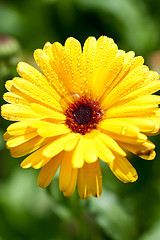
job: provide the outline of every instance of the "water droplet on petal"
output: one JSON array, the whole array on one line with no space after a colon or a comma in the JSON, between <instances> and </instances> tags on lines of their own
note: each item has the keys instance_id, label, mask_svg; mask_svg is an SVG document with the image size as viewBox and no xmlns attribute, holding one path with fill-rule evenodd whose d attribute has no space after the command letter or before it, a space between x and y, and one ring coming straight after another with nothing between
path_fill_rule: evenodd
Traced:
<instances>
[{"instance_id":1,"label":"water droplet on petal","mask_svg":"<svg viewBox=\"0 0 160 240\"><path fill-rule=\"evenodd\" d=\"M125 135L127 130L127 127L122 127L121 132L122 135Z\"/></svg>"}]
</instances>

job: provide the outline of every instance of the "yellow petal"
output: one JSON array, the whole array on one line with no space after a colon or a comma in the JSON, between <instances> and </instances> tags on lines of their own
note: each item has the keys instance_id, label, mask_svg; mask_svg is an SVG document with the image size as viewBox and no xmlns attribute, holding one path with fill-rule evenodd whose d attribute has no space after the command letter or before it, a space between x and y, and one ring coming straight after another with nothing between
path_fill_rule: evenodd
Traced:
<instances>
[{"instance_id":1,"label":"yellow petal","mask_svg":"<svg viewBox=\"0 0 160 240\"><path fill-rule=\"evenodd\" d=\"M53 69L55 68L58 75L61 80L65 86L69 95L72 97L76 94L78 94L78 96L84 87L84 84L86 88L86 85L84 79L82 75L86 75L84 73L83 66L84 66L83 62L81 46L79 42L73 38L70 38L66 40L65 47L62 47L61 50L56 52L57 57L59 61L58 60L58 65L53 58L53 64L52 62Z\"/></svg>"},{"instance_id":2,"label":"yellow petal","mask_svg":"<svg viewBox=\"0 0 160 240\"><path fill-rule=\"evenodd\" d=\"M127 182L133 182L137 180L138 176L136 170L134 168L129 162L126 158L118 155L116 155L116 157L114 161L109 163L108 164L110 168L117 178L126 183Z\"/></svg>"},{"instance_id":3,"label":"yellow petal","mask_svg":"<svg viewBox=\"0 0 160 240\"><path fill-rule=\"evenodd\" d=\"M64 87L65 86L68 93L68 94L72 95L73 93L73 84L74 82L73 77L72 60L70 56L70 53L68 49L64 47L63 46L60 52L56 54L58 54L59 62L58 73L57 73L59 78L63 83ZM54 63L52 66L54 70ZM49 61L51 62L54 60Z\"/></svg>"},{"instance_id":4,"label":"yellow petal","mask_svg":"<svg viewBox=\"0 0 160 240\"><path fill-rule=\"evenodd\" d=\"M12 137L7 141L6 146L9 148L15 147L28 141L31 139L32 139L38 135L36 131L33 131L33 132L25 134L20 136Z\"/></svg>"},{"instance_id":5,"label":"yellow petal","mask_svg":"<svg viewBox=\"0 0 160 240\"><path fill-rule=\"evenodd\" d=\"M34 131L34 129L28 125L31 123L34 123L32 122L36 120L34 119L31 120L26 120L19 122L14 123L10 125L7 129L7 131L10 135L14 136L26 134Z\"/></svg>"},{"instance_id":6,"label":"yellow petal","mask_svg":"<svg viewBox=\"0 0 160 240\"><path fill-rule=\"evenodd\" d=\"M41 128L40 126L37 131L40 136L43 137L52 137L62 135L70 132L70 129L65 126L64 124L59 124L48 123L44 124Z\"/></svg>"},{"instance_id":7,"label":"yellow petal","mask_svg":"<svg viewBox=\"0 0 160 240\"><path fill-rule=\"evenodd\" d=\"M143 57L139 56L135 57L132 61L131 68L131 70L135 69L135 68L143 65L144 64L144 60Z\"/></svg>"},{"instance_id":8,"label":"yellow petal","mask_svg":"<svg viewBox=\"0 0 160 240\"><path fill-rule=\"evenodd\" d=\"M68 133L70 132L70 129L68 127L63 124L54 123L54 122L47 121L47 119L43 120L41 120L33 121L31 124L30 122L30 126L37 129L38 134L42 137L52 137Z\"/></svg>"},{"instance_id":9,"label":"yellow petal","mask_svg":"<svg viewBox=\"0 0 160 240\"><path fill-rule=\"evenodd\" d=\"M40 116L29 108L10 104L6 104L1 107L1 113L2 117L8 120L15 121L19 121L24 120L30 118L34 119L35 118L40 118Z\"/></svg>"},{"instance_id":10,"label":"yellow petal","mask_svg":"<svg viewBox=\"0 0 160 240\"><path fill-rule=\"evenodd\" d=\"M154 150L152 150L156 147L155 146L153 143L148 140L148 141L145 142L140 145L137 145L125 143L120 142L119 144L124 148L137 155L142 158L146 160L153 160L155 158L156 154Z\"/></svg>"},{"instance_id":11,"label":"yellow petal","mask_svg":"<svg viewBox=\"0 0 160 240\"><path fill-rule=\"evenodd\" d=\"M143 117L144 114L149 115L155 111L157 110L157 106L153 105L149 105L145 106L146 105L138 106L129 106L121 105L123 106L113 107L109 108L106 112L106 114L107 118L111 118L128 117Z\"/></svg>"},{"instance_id":12,"label":"yellow petal","mask_svg":"<svg viewBox=\"0 0 160 240\"><path fill-rule=\"evenodd\" d=\"M33 139L29 140L26 142L18 146L14 147L13 146L10 150L12 156L15 157L20 157L28 154L38 149L42 146L43 146L48 143L48 142L52 140L49 138L43 138L39 136L35 137Z\"/></svg>"},{"instance_id":13,"label":"yellow petal","mask_svg":"<svg viewBox=\"0 0 160 240\"><path fill-rule=\"evenodd\" d=\"M88 86L89 82L86 75L86 68L84 58L82 54L82 51L81 46L79 42L73 38L68 38L66 41L65 46L57 54L59 60L60 60L58 64L57 65L57 70L59 70L59 78L61 78L65 86L68 87L68 91L70 95L74 96L76 94L80 96L86 92L86 94L89 88ZM54 67L57 64L53 63Z\"/></svg>"},{"instance_id":14,"label":"yellow petal","mask_svg":"<svg viewBox=\"0 0 160 240\"><path fill-rule=\"evenodd\" d=\"M151 83L152 82L153 82L159 79L159 73L154 71L152 71L150 70L146 78L145 79L144 84L145 86Z\"/></svg>"},{"instance_id":15,"label":"yellow petal","mask_svg":"<svg viewBox=\"0 0 160 240\"><path fill-rule=\"evenodd\" d=\"M32 167L36 169L38 169L42 167L49 162L49 160L53 157L49 157L43 156L43 152L44 150L48 145L46 146L45 144L44 146L33 153L26 158L25 158L21 164L22 169L23 168L27 168Z\"/></svg>"},{"instance_id":16,"label":"yellow petal","mask_svg":"<svg viewBox=\"0 0 160 240\"><path fill-rule=\"evenodd\" d=\"M101 36L97 41L97 64L99 64L101 67L101 64L105 64L106 65L108 61L111 61L112 62L117 53L118 49L117 45L115 44L113 39L105 36ZM101 61L102 62L98 61L98 60L99 58Z\"/></svg>"},{"instance_id":17,"label":"yellow petal","mask_svg":"<svg viewBox=\"0 0 160 240\"><path fill-rule=\"evenodd\" d=\"M102 178L100 166L99 161L97 161L95 162L90 164L84 163L84 166L78 170L78 184L77 182L78 192L79 194L82 199L86 199L90 197L92 195L96 197L98 197L101 195L102 191Z\"/></svg>"},{"instance_id":18,"label":"yellow petal","mask_svg":"<svg viewBox=\"0 0 160 240\"><path fill-rule=\"evenodd\" d=\"M99 160L91 164L88 164L87 169L88 167L88 185L90 186L92 194L95 197L100 197L102 192L102 177L100 165Z\"/></svg>"},{"instance_id":19,"label":"yellow petal","mask_svg":"<svg viewBox=\"0 0 160 240\"><path fill-rule=\"evenodd\" d=\"M68 152L64 152L64 156L60 167L59 180L59 185L60 191L66 191L69 186L71 178L72 172L72 166L71 162L73 153L72 151Z\"/></svg>"},{"instance_id":20,"label":"yellow petal","mask_svg":"<svg viewBox=\"0 0 160 240\"><path fill-rule=\"evenodd\" d=\"M49 63L51 65L52 71L56 73L57 74L57 78L52 83L57 90L60 94L61 95L63 100L66 101L70 101L72 93L70 92L71 82L73 82L72 79L69 79L68 80L69 75L71 78L73 74L72 65L72 61L70 58L69 50L68 52L60 43L56 42L52 44L52 50L53 56L50 58ZM68 74L66 72L67 70Z\"/></svg>"},{"instance_id":21,"label":"yellow petal","mask_svg":"<svg viewBox=\"0 0 160 240\"><path fill-rule=\"evenodd\" d=\"M117 46L112 39L103 36L98 39L97 44L97 52L95 62L95 71L92 84L92 88L94 89L93 93L94 97L96 97L100 98L103 93L112 81L115 78L123 64L123 56L116 58L117 50Z\"/></svg>"},{"instance_id":22,"label":"yellow petal","mask_svg":"<svg viewBox=\"0 0 160 240\"><path fill-rule=\"evenodd\" d=\"M74 168L74 170L72 167L71 180L70 178L70 183L67 189L63 192L64 196L67 196L68 197L72 195L74 191L76 186L78 173L78 169Z\"/></svg>"},{"instance_id":23,"label":"yellow petal","mask_svg":"<svg viewBox=\"0 0 160 240\"><path fill-rule=\"evenodd\" d=\"M26 106L28 107L30 106L30 102L24 98L12 92L8 92L4 94L3 97L5 101L10 103L22 106Z\"/></svg>"},{"instance_id":24,"label":"yellow petal","mask_svg":"<svg viewBox=\"0 0 160 240\"><path fill-rule=\"evenodd\" d=\"M98 157L103 161L107 163L114 160L115 158L114 154L112 152L103 142L98 139L100 138L96 138L95 141L98 154Z\"/></svg>"},{"instance_id":25,"label":"yellow petal","mask_svg":"<svg viewBox=\"0 0 160 240\"><path fill-rule=\"evenodd\" d=\"M64 121L66 118L64 114L60 112L54 110L48 107L44 106L40 104L34 103L32 103L31 106L31 108L33 111L41 116L41 118L52 118L56 120L59 120Z\"/></svg>"},{"instance_id":26,"label":"yellow petal","mask_svg":"<svg viewBox=\"0 0 160 240\"><path fill-rule=\"evenodd\" d=\"M112 138L105 134L101 133L97 136L97 137L99 141L103 143L107 147L110 149L111 149L111 151L115 152L123 156L126 156L126 154L120 147L117 143L117 142L112 139Z\"/></svg>"},{"instance_id":27,"label":"yellow petal","mask_svg":"<svg viewBox=\"0 0 160 240\"><path fill-rule=\"evenodd\" d=\"M9 80L5 82L5 88L9 91L10 91L12 86L13 86L13 81L11 80Z\"/></svg>"},{"instance_id":28,"label":"yellow petal","mask_svg":"<svg viewBox=\"0 0 160 240\"><path fill-rule=\"evenodd\" d=\"M90 91L92 84L91 86L92 77L94 72L95 66L95 62L97 51L97 42L95 38L93 37L88 37L85 42L83 48L83 67L84 65L82 72L84 73L83 86L83 92L87 94L86 90Z\"/></svg>"},{"instance_id":29,"label":"yellow petal","mask_svg":"<svg viewBox=\"0 0 160 240\"><path fill-rule=\"evenodd\" d=\"M127 98L126 103L124 103L125 105L132 106L141 106L141 107L145 105L147 106L148 105L157 105L157 107L159 103L160 105L160 96L156 95L144 95L140 96L136 96L138 97L129 101ZM119 104L123 104L124 100L123 99L122 103Z\"/></svg>"},{"instance_id":30,"label":"yellow petal","mask_svg":"<svg viewBox=\"0 0 160 240\"><path fill-rule=\"evenodd\" d=\"M78 174L77 185L78 191L80 198L84 199L88 199L92 194L91 189L88 188L88 180L87 163L84 163L83 167L78 169Z\"/></svg>"},{"instance_id":31,"label":"yellow petal","mask_svg":"<svg viewBox=\"0 0 160 240\"><path fill-rule=\"evenodd\" d=\"M3 139L6 141L12 137L13 136L9 134L7 130L3 135Z\"/></svg>"},{"instance_id":32,"label":"yellow petal","mask_svg":"<svg viewBox=\"0 0 160 240\"><path fill-rule=\"evenodd\" d=\"M140 133L138 134L138 138L134 137L130 137L123 135L118 134L105 131L103 132L112 138L116 141L129 142L127 143L134 144L140 144L147 140L147 136L144 136L146 135Z\"/></svg>"},{"instance_id":33,"label":"yellow petal","mask_svg":"<svg viewBox=\"0 0 160 240\"><path fill-rule=\"evenodd\" d=\"M126 99L136 97L144 94L145 95L152 94L158 91L159 89L160 91L160 81L154 81L149 83L145 86L143 86L132 92L123 98L124 99Z\"/></svg>"},{"instance_id":34,"label":"yellow petal","mask_svg":"<svg viewBox=\"0 0 160 240\"><path fill-rule=\"evenodd\" d=\"M117 119L106 119L99 124L99 126L103 132L115 140L131 143L140 143L146 141L147 137L143 134L139 132L139 129L135 126L131 124L121 121L120 121Z\"/></svg>"},{"instance_id":35,"label":"yellow petal","mask_svg":"<svg viewBox=\"0 0 160 240\"><path fill-rule=\"evenodd\" d=\"M68 94L68 92L65 87L59 80L57 74L54 70L52 66L52 60L54 59L50 59L50 57L45 53L46 52L40 49L38 49L34 51L34 56L35 60L39 67L42 71L48 80L56 90L59 95L61 96L65 94ZM62 44L60 44L54 43L52 46L53 48L58 45L58 46ZM55 58L56 56L56 55L55 51L53 51L54 55Z\"/></svg>"},{"instance_id":36,"label":"yellow petal","mask_svg":"<svg viewBox=\"0 0 160 240\"><path fill-rule=\"evenodd\" d=\"M81 138L78 143L77 144L77 145L74 150L72 160L72 167L75 168L81 168L83 166L84 162L83 156L82 153L82 147Z\"/></svg>"},{"instance_id":37,"label":"yellow petal","mask_svg":"<svg viewBox=\"0 0 160 240\"><path fill-rule=\"evenodd\" d=\"M124 57L124 60L123 65L118 74L115 78L114 81L112 81L107 89L106 89L104 94L103 95L101 100L106 98L106 97L112 90L117 84L118 83L122 80L124 76L128 73L131 66L132 61L135 54L135 53L131 51L127 53L121 53L122 57L122 61ZM117 54L119 55L120 50L119 49Z\"/></svg>"},{"instance_id":38,"label":"yellow petal","mask_svg":"<svg viewBox=\"0 0 160 240\"><path fill-rule=\"evenodd\" d=\"M139 133L139 129L136 127L132 125L125 122L121 121L118 119L107 119L103 121L99 124L99 126L100 128L105 130L109 132L111 132L122 135L130 137L133 137L138 138Z\"/></svg>"},{"instance_id":39,"label":"yellow petal","mask_svg":"<svg viewBox=\"0 0 160 240\"><path fill-rule=\"evenodd\" d=\"M153 134L158 132L160 127L158 123L157 122L153 120L153 121L149 119L141 118L119 118L118 117L119 121L128 123L133 125L139 128L140 132L146 133L146 134L150 133L150 134L154 133Z\"/></svg>"},{"instance_id":40,"label":"yellow petal","mask_svg":"<svg viewBox=\"0 0 160 240\"><path fill-rule=\"evenodd\" d=\"M16 78L13 78L13 80L10 80L5 83L5 86L8 91L11 91L9 92L14 94L8 94L6 97L5 95L4 93L4 97L8 98L7 99L7 101L15 104L24 106L27 105L25 106L30 106L30 102L31 103L33 99L28 95L28 96L24 93L18 89L14 86L14 81L12 81Z\"/></svg>"},{"instance_id":41,"label":"yellow petal","mask_svg":"<svg viewBox=\"0 0 160 240\"><path fill-rule=\"evenodd\" d=\"M99 88L101 87L101 95L98 96L101 97L103 93L104 95L106 91L107 92L108 88L110 91L110 87L112 83L115 79L121 70L123 66L124 56L122 55L118 56L117 55L113 61L113 62L108 63L107 66L99 70L100 72L97 77L97 78L96 82L100 83L99 77L101 80L101 85L99 84L98 83L96 87L95 85L95 90L96 92L98 88L100 93L100 90Z\"/></svg>"},{"instance_id":42,"label":"yellow petal","mask_svg":"<svg viewBox=\"0 0 160 240\"><path fill-rule=\"evenodd\" d=\"M84 160L85 161L88 163L92 163L96 161L98 157L97 154L96 146L94 141L89 139L82 138L80 141L81 141L81 145L82 153Z\"/></svg>"},{"instance_id":43,"label":"yellow petal","mask_svg":"<svg viewBox=\"0 0 160 240\"><path fill-rule=\"evenodd\" d=\"M46 42L43 48L43 50L47 56L51 59L54 57L52 49L52 44L50 42ZM61 45L61 44L60 43L60 45Z\"/></svg>"},{"instance_id":44,"label":"yellow petal","mask_svg":"<svg viewBox=\"0 0 160 240\"><path fill-rule=\"evenodd\" d=\"M116 85L114 89L109 93L103 101L102 103L102 107L105 109L106 109L113 104L119 101L124 97L135 90L138 89L140 84L143 85L144 80L148 73L148 68L145 66L141 66L134 69L134 70L129 72L129 74L125 76L121 82Z\"/></svg>"},{"instance_id":45,"label":"yellow petal","mask_svg":"<svg viewBox=\"0 0 160 240\"><path fill-rule=\"evenodd\" d=\"M68 140L64 145L64 150L69 151L73 150L77 144L81 136L81 135L77 133L78 134L72 133L70 133L70 139L68 139Z\"/></svg>"},{"instance_id":46,"label":"yellow petal","mask_svg":"<svg viewBox=\"0 0 160 240\"><path fill-rule=\"evenodd\" d=\"M51 182L54 177L55 174L62 160L63 156L63 152L60 153L53 158L44 166L43 167L40 172L38 176L37 182L40 187L44 188L48 186Z\"/></svg>"},{"instance_id":47,"label":"yellow petal","mask_svg":"<svg viewBox=\"0 0 160 240\"><path fill-rule=\"evenodd\" d=\"M13 80L14 86L15 87L20 91L30 97L34 100L42 103L43 104L47 105L53 108L61 111L62 110L61 107L57 101L52 97L45 92L40 88L36 86L28 81L24 79L15 77Z\"/></svg>"},{"instance_id":48,"label":"yellow petal","mask_svg":"<svg viewBox=\"0 0 160 240\"><path fill-rule=\"evenodd\" d=\"M17 66L17 71L21 77L22 78L30 82L34 85L41 89L53 97L58 101L60 100L60 96L57 93L51 86L47 80L45 76L36 69L30 65L26 63L22 62L19 62Z\"/></svg>"},{"instance_id":49,"label":"yellow petal","mask_svg":"<svg viewBox=\"0 0 160 240\"><path fill-rule=\"evenodd\" d=\"M83 67L82 50L81 45L79 41L72 37L69 38L68 37L65 43L65 48L68 53L70 60L70 72L71 76L70 83L69 88L70 86L71 91L73 91L73 93L76 93L80 95L83 88L84 83L82 75L84 75L83 70L82 72Z\"/></svg>"},{"instance_id":50,"label":"yellow petal","mask_svg":"<svg viewBox=\"0 0 160 240\"><path fill-rule=\"evenodd\" d=\"M112 104L112 108L116 107L127 106L135 106L133 107L137 106L141 107L146 106L150 106L148 105L154 106L154 105L158 107L158 105L160 102L160 96L156 95L141 95L143 96L138 96L135 98L127 98L127 99L125 98L113 105Z\"/></svg>"},{"instance_id":51,"label":"yellow petal","mask_svg":"<svg viewBox=\"0 0 160 240\"><path fill-rule=\"evenodd\" d=\"M43 151L43 155L49 158L53 157L59 153L64 149L64 145L70 138L70 134L68 134L57 138L53 141L47 146L45 148Z\"/></svg>"}]
</instances>

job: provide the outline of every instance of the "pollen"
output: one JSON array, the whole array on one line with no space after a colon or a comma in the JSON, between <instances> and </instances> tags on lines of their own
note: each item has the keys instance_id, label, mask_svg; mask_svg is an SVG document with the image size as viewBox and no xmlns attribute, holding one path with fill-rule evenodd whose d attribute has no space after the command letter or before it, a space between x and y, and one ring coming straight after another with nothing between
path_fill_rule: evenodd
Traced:
<instances>
[{"instance_id":1,"label":"pollen","mask_svg":"<svg viewBox=\"0 0 160 240\"><path fill-rule=\"evenodd\" d=\"M103 111L101 108L99 103L93 99L86 97L81 97L69 105L65 113L66 117L66 125L75 133L79 133L83 135L90 132L92 129L96 129L98 125L99 122L103 119L103 115L104 115Z\"/></svg>"}]
</instances>

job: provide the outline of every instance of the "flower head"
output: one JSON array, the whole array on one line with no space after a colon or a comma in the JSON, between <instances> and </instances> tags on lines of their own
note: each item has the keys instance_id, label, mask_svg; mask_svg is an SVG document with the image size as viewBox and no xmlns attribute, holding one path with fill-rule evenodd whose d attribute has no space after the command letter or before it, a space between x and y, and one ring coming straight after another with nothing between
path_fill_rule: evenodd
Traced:
<instances>
[{"instance_id":1,"label":"flower head","mask_svg":"<svg viewBox=\"0 0 160 240\"><path fill-rule=\"evenodd\" d=\"M126 157L126 150L131 152L146 160L151 160L155 158L154 144L148 140L147 136L159 133L160 123L160 111L158 107L160 96L150 95L160 89L159 74L150 70L143 63L143 57L134 57L134 52L125 52L119 49L111 38L101 36L97 41L93 36L87 39L82 50L79 42L73 38L68 38L63 46L57 42L52 44L46 43L43 50L37 49L34 54L35 60L42 72L23 62L19 63L17 69L20 76L6 82L6 87L9 92L4 94L4 98L9 104L2 105L2 116L9 120L16 121L7 128L4 138L12 156L20 157L30 153L20 165L24 168L31 167L37 169L41 168L38 178L38 184L42 187L48 186L52 180L60 165L59 180L59 187L65 196L71 196L77 186L80 197L86 199L91 196L100 197L102 190L102 177L99 159L106 162L117 178L124 182L133 182L137 180L137 173Z\"/></svg>"}]
</instances>

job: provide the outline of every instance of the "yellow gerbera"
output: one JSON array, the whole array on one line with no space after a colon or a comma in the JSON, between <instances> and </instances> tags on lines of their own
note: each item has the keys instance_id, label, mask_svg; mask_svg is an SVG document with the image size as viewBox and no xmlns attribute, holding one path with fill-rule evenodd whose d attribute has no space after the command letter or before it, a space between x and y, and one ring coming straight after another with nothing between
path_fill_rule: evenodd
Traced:
<instances>
[{"instance_id":1,"label":"yellow gerbera","mask_svg":"<svg viewBox=\"0 0 160 240\"><path fill-rule=\"evenodd\" d=\"M125 52L119 49L111 38L102 35L97 41L94 37L90 37L86 40L82 51L80 42L71 37L67 39L64 46L57 42L52 44L47 42L43 49L37 49L34 53L35 60L42 72L40 72L28 64L22 62L18 64L17 70L20 76L6 82L6 87L9 92L4 94L4 98L9 104L2 105L2 116L7 120L18 121L7 128L4 138L12 156L19 157L32 153L20 164L24 168L31 167L37 169L42 168L38 177L38 185L46 188L50 183L60 165L59 180L59 187L65 196L71 196L77 184L78 191L81 198L86 199L91 196L100 197L102 190L102 177L99 159L106 162L117 178L124 182L134 182L137 178L137 172L127 159L125 150L128 150L144 159L151 160L155 157L154 144L148 140L146 135L153 135L158 133L160 128L160 111L158 107L160 96L150 95L160 89L159 73L150 71L143 63L143 57L134 57L134 52Z\"/></svg>"}]
</instances>

